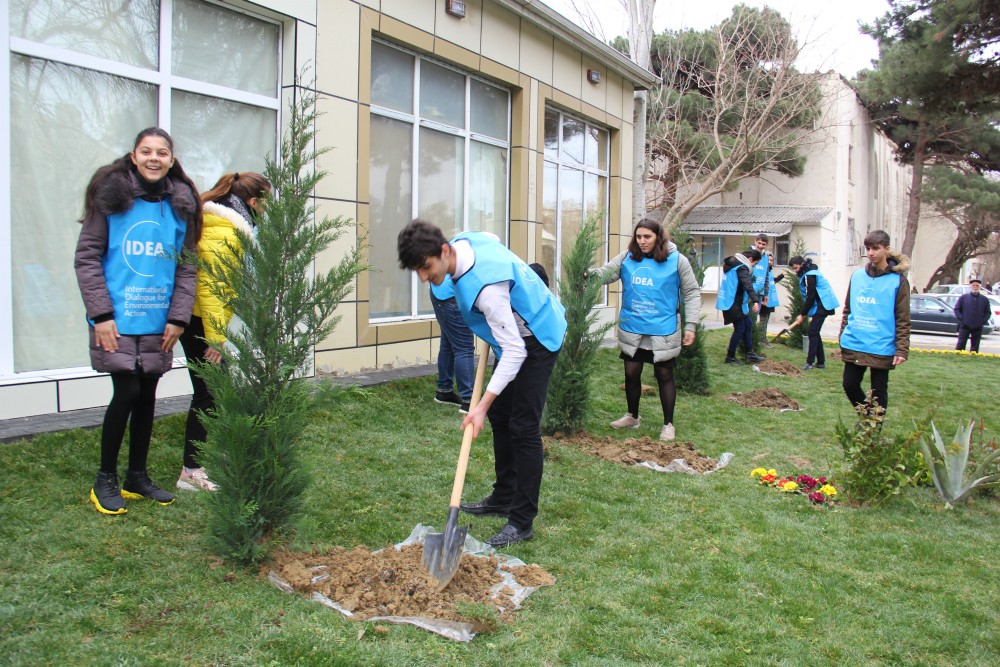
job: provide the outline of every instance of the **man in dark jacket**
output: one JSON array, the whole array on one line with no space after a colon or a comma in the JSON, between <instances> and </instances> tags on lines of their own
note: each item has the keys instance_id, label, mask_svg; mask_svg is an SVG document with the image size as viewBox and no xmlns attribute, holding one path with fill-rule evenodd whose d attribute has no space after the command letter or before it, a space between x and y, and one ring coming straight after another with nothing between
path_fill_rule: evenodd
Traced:
<instances>
[{"instance_id":1,"label":"man in dark jacket","mask_svg":"<svg viewBox=\"0 0 1000 667\"><path fill-rule=\"evenodd\" d=\"M738 345L742 341L746 350L745 360L749 363L761 362L765 358L754 352L752 341L752 321L749 315L751 302L753 313L759 312L760 304L760 297L753 287L752 271L761 258L761 253L754 248L743 254L738 254L725 258L723 265L724 273L719 289L716 306L718 310L722 310L724 323L734 325L734 331L731 337L725 363L730 364L739 363L735 355Z\"/></svg>"},{"instance_id":2,"label":"man in dark jacket","mask_svg":"<svg viewBox=\"0 0 1000 667\"><path fill-rule=\"evenodd\" d=\"M831 285L811 259L796 256L789 259L789 267L798 275L804 302L802 309L794 323L796 326L802 323L807 316L811 318L808 330L808 347L807 358L802 370L825 369L825 354L821 338L821 330L826 318L834 313L839 304Z\"/></svg>"},{"instance_id":3,"label":"man in dark jacket","mask_svg":"<svg viewBox=\"0 0 1000 667\"><path fill-rule=\"evenodd\" d=\"M983 328L989 320L991 313L991 308L988 298L980 292L981 286L981 281L974 277L970 282L971 292L961 295L954 307L954 313L959 322L958 339L955 350L964 350L967 340L971 339L970 351L978 354Z\"/></svg>"}]
</instances>

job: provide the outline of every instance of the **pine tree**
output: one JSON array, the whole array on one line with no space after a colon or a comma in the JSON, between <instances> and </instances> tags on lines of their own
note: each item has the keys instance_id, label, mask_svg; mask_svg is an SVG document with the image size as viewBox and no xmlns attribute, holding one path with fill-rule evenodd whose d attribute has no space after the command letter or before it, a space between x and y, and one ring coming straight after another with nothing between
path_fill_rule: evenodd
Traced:
<instances>
[{"instance_id":1,"label":"pine tree","mask_svg":"<svg viewBox=\"0 0 1000 667\"><path fill-rule=\"evenodd\" d=\"M550 435L559 432L571 434L582 430L590 405L590 377L596 361L596 354L606 333L614 324L598 325L595 307L600 299L603 285L593 276L588 276L588 271L601 245L600 232L603 213L587 217L582 225L571 250L562 259L563 274L558 284L559 298L566 310L567 332L550 381L545 414L543 420L543 432Z\"/></svg>"},{"instance_id":2,"label":"pine tree","mask_svg":"<svg viewBox=\"0 0 1000 667\"><path fill-rule=\"evenodd\" d=\"M786 271L782 284L789 294L788 313L785 318L786 323L790 325L801 312L805 302L798 277L790 268ZM798 349L803 349L803 336L808 330L810 318L806 317L800 325L789 332L783 342L790 347ZM795 234L792 256L804 256L808 249L802 235Z\"/></svg>"},{"instance_id":3,"label":"pine tree","mask_svg":"<svg viewBox=\"0 0 1000 667\"><path fill-rule=\"evenodd\" d=\"M688 315L684 310L684 302L680 299L681 315L680 327L686 322L697 318L695 342L689 346L682 346L674 373L674 379L677 390L696 395L710 395L710 381L707 358L704 345L705 330L701 322L701 313ZM697 255L692 250L692 241L690 233L682 228L673 232L673 240L679 250L687 256L699 285L703 284L704 270Z\"/></svg>"},{"instance_id":4,"label":"pine tree","mask_svg":"<svg viewBox=\"0 0 1000 667\"><path fill-rule=\"evenodd\" d=\"M354 286L356 276L363 268L359 252L354 246L326 273L315 272L316 258L353 227L348 219L314 219L313 190L326 173L314 170L315 159L327 149L313 149L316 94L304 92L297 103L290 103L290 122L278 162L267 160L265 174L274 187L275 197L267 200L254 237L238 232L241 252L215 266L198 262L215 282L215 294L242 324L222 349L223 365L204 363L196 365L216 401L216 408L202 417L208 433L201 459L220 489L209 496L209 531L219 555L246 565L264 558L271 538L286 529L300 505L309 478L297 453L297 442L306 427L312 400L301 376L309 370L315 343L331 335L339 319L332 312Z\"/></svg>"}]
</instances>

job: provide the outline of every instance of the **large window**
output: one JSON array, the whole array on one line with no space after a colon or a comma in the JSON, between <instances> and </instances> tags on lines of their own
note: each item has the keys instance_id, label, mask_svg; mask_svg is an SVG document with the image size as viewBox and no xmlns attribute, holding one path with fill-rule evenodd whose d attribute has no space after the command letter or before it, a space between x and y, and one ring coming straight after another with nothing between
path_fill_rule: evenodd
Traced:
<instances>
[{"instance_id":1,"label":"large window","mask_svg":"<svg viewBox=\"0 0 1000 667\"><path fill-rule=\"evenodd\" d=\"M135 0L111 3L68 0L10 0L8 61L10 110L10 218L1 218L0 235L10 238L10 295L0 298L0 310L11 327L0 338L0 375L88 366L85 314L72 265L86 185L95 168L129 152L137 132L155 124L171 132L177 156L200 189L207 189L227 170L263 170L265 156L275 152L279 109L280 24L202 0Z\"/></svg>"},{"instance_id":2,"label":"large window","mask_svg":"<svg viewBox=\"0 0 1000 667\"><path fill-rule=\"evenodd\" d=\"M541 254L539 261L556 282L561 275L561 256L576 238L583 220L590 215L601 216L602 230L606 237L608 207L609 131L549 107L545 112L544 127L543 220Z\"/></svg>"},{"instance_id":3,"label":"large window","mask_svg":"<svg viewBox=\"0 0 1000 667\"><path fill-rule=\"evenodd\" d=\"M395 240L401 228L412 218L419 217L440 226L446 237L468 230L491 232L506 242L508 212L509 140L510 98L506 90L461 72L379 41L372 42L371 87L370 200L370 235L382 241L370 243L370 262L374 270L370 278L370 319L384 321L433 316L427 288L421 288L414 272L399 270Z\"/></svg>"}]
</instances>

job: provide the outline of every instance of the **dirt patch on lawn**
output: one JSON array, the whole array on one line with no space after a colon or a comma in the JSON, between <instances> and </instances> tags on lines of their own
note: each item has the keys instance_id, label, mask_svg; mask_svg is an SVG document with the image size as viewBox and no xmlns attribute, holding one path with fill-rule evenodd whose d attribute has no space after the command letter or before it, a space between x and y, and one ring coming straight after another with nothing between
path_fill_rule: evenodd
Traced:
<instances>
[{"instance_id":1,"label":"dirt patch on lawn","mask_svg":"<svg viewBox=\"0 0 1000 667\"><path fill-rule=\"evenodd\" d=\"M744 393L737 392L729 395L725 399L734 401L745 407L779 410L799 410L799 404L779 389L774 387L759 389Z\"/></svg>"},{"instance_id":2,"label":"dirt patch on lawn","mask_svg":"<svg viewBox=\"0 0 1000 667\"><path fill-rule=\"evenodd\" d=\"M471 623L476 633L494 629L481 619L471 619L456 608L464 604L485 606L496 610L498 620L505 620L514 609L511 597L514 593L507 585L496 594L492 588L504 580L497 570L502 567L511 573L518 583L527 587L551 585L555 581L544 569L536 565L506 567L494 556L462 555L456 575L444 591L437 591L436 580L429 575L422 564L423 545L412 544L396 549L393 545L374 553L361 546L349 550L339 546L323 553L277 552L268 568L303 594L320 593L350 612L360 621L375 616L421 617Z\"/></svg>"},{"instance_id":3,"label":"dirt patch on lawn","mask_svg":"<svg viewBox=\"0 0 1000 667\"><path fill-rule=\"evenodd\" d=\"M655 387L649 385L641 384L641 396L651 396L656 394L657 390ZM620 391L625 391L625 385L623 382L620 386Z\"/></svg>"},{"instance_id":4,"label":"dirt patch on lawn","mask_svg":"<svg viewBox=\"0 0 1000 667\"><path fill-rule=\"evenodd\" d=\"M755 365L762 372L777 375L796 377L801 376L801 371L799 367L789 362L769 359L767 359Z\"/></svg>"},{"instance_id":5,"label":"dirt patch on lawn","mask_svg":"<svg viewBox=\"0 0 1000 667\"><path fill-rule=\"evenodd\" d=\"M698 472L705 472L715 469L719 460L702 455L691 442L664 442L645 437L627 439L622 441L605 436L598 436L582 433L569 438L559 439L562 444L572 445L608 461L633 465L639 463L651 461L661 466L666 466L676 459L682 459Z\"/></svg>"}]
</instances>

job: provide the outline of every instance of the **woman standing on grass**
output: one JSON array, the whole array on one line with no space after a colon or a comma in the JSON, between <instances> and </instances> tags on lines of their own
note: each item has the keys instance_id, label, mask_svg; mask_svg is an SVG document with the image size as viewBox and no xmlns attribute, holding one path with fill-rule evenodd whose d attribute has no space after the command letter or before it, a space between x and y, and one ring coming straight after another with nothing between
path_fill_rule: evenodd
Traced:
<instances>
[{"instance_id":1,"label":"woman standing on grass","mask_svg":"<svg viewBox=\"0 0 1000 667\"><path fill-rule=\"evenodd\" d=\"M627 414L609 424L614 428L639 428L641 421L638 410L641 392L641 375L645 363L652 363L657 380L663 416L660 440L671 441L676 435L673 423L676 394L673 369L682 346L694 343L697 320L701 307L700 288L689 261L677 248L657 221L645 217L637 223L627 250L600 268L592 270L604 284L622 280L622 303L617 332L621 358L624 362ZM680 325L679 302L682 296L688 317L683 333Z\"/></svg>"},{"instance_id":2,"label":"woman standing on grass","mask_svg":"<svg viewBox=\"0 0 1000 667\"><path fill-rule=\"evenodd\" d=\"M147 469L158 379L172 367L174 347L189 322L193 306L196 266L179 258L184 251L194 251L201 229L201 204L194 185L174 156L173 140L160 128L148 128L138 134L132 152L97 170L86 189L84 218L75 256L75 268L90 327L90 353L93 369L112 375L113 395L104 417L101 441L101 464L89 497L99 512L113 515L126 514L124 499L150 498L164 506L176 498L153 483ZM129 462L122 488L118 488L117 461L127 424L129 428Z\"/></svg>"},{"instance_id":3,"label":"woman standing on grass","mask_svg":"<svg viewBox=\"0 0 1000 667\"><path fill-rule=\"evenodd\" d=\"M204 208L203 229L197 248L198 258L215 267L237 252L241 245L237 230L248 236L253 236L256 230L255 215L259 214L272 189L271 183L261 174L252 171L224 174L212 189L201 195ZM188 360L203 360L217 364L223 360L219 349L226 341L225 328L233 317L219 299L208 274L200 268L197 278L196 297L190 324L179 338ZM205 441L206 430L198 414L215 408L214 399L194 366L189 364L188 368L193 389L192 398L186 422L182 472L176 484L178 489L213 491L217 489L197 460L198 444Z\"/></svg>"}]
</instances>

